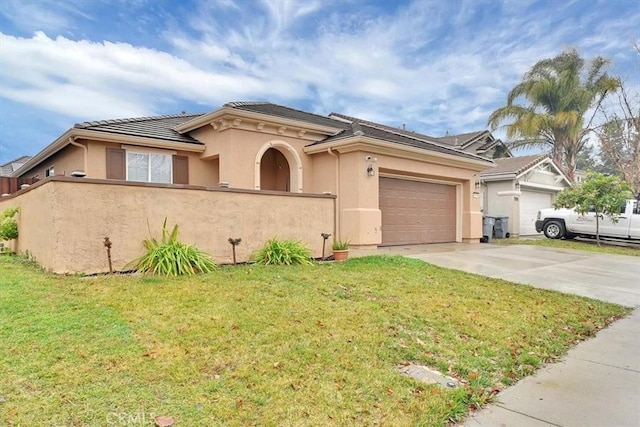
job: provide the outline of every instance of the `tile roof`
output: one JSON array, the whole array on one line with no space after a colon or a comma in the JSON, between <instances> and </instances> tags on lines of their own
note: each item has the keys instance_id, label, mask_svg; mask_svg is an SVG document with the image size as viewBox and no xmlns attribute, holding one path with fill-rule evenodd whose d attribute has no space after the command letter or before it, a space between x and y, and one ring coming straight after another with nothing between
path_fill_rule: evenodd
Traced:
<instances>
[{"instance_id":1,"label":"tile roof","mask_svg":"<svg viewBox=\"0 0 640 427\"><path fill-rule=\"evenodd\" d=\"M228 102L224 107L264 114L280 118L292 119L326 127L335 128L337 133L333 136L311 145L322 144L354 136L365 136L402 145L478 160L487 160L482 157L444 144L437 138L336 113L332 113L327 117L267 102ZM197 144L203 144L187 134L181 134L174 130L176 126L200 116L203 114L180 114L173 115L94 121L74 125L74 128L175 141Z\"/></svg>"},{"instance_id":2,"label":"tile roof","mask_svg":"<svg viewBox=\"0 0 640 427\"><path fill-rule=\"evenodd\" d=\"M431 151L477 160L492 161L483 157L452 147L442 144L435 138L413 132L400 129L336 113L331 113L330 117L335 117L335 120L340 119L351 122L349 127L339 134L319 142L315 143L311 145L318 145L358 135L366 136L372 138Z\"/></svg>"},{"instance_id":3,"label":"tile roof","mask_svg":"<svg viewBox=\"0 0 640 427\"><path fill-rule=\"evenodd\" d=\"M202 115L202 113L194 114L182 114L120 119L95 121L86 122L74 125L74 128L81 129L127 135L189 143L202 145L202 143L187 134L181 134L174 130L173 128L187 121Z\"/></svg>"},{"instance_id":4,"label":"tile roof","mask_svg":"<svg viewBox=\"0 0 640 427\"><path fill-rule=\"evenodd\" d=\"M466 133L455 135L449 135L442 137L436 138L438 142L444 143L448 145L455 146L461 146L470 141L478 137L486 132L484 129L483 131L479 131Z\"/></svg>"},{"instance_id":5,"label":"tile roof","mask_svg":"<svg viewBox=\"0 0 640 427\"><path fill-rule=\"evenodd\" d=\"M345 129L349 126L342 121L334 120L328 117L315 114L267 102L230 102L223 105L227 107L248 111L260 113L276 117L292 119L328 127L332 127L340 129Z\"/></svg>"},{"instance_id":6,"label":"tile roof","mask_svg":"<svg viewBox=\"0 0 640 427\"><path fill-rule=\"evenodd\" d=\"M422 139L430 140L435 142L439 138L434 137L424 134L417 133L413 131L407 131L406 129L402 129L377 123L346 115L338 113L332 112L328 117L336 118L340 120L345 120L349 122L355 122L387 130L391 132L395 133L409 137L416 137Z\"/></svg>"},{"instance_id":7,"label":"tile roof","mask_svg":"<svg viewBox=\"0 0 640 427\"><path fill-rule=\"evenodd\" d=\"M0 166L0 176L8 176L12 174L16 170L29 160L32 156L21 156L6 163Z\"/></svg>"},{"instance_id":8,"label":"tile roof","mask_svg":"<svg viewBox=\"0 0 640 427\"><path fill-rule=\"evenodd\" d=\"M550 156L545 153L539 154L518 157L494 159L496 167L485 171L481 173L481 177L503 174L513 174L517 175L525 171L541 161Z\"/></svg>"}]
</instances>

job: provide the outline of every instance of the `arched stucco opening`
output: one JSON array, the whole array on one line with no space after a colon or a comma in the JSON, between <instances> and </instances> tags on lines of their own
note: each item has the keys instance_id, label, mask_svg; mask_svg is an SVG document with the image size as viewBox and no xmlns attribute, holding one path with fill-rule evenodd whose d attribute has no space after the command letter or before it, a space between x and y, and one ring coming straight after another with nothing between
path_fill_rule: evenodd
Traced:
<instances>
[{"instance_id":1,"label":"arched stucco opening","mask_svg":"<svg viewBox=\"0 0 640 427\"><path fill-rule=\"evenodd\" d=\"M262 190L285 191L290 191L290 171L289 164L284 155L278 150L274 148L269 148L262 156L260 168L260 185Z\"/></svg>"},{"instance_id":2,"label":"arched stucco opening","mask_svg":"<svg viewBox=\"0 0 640 427\"><path fill-rule=\"evenodd\" d=\"M298 192L302 192L302 164L299 155L291 145L283 141L270 141L261 147L256 156L255 171L255 189Z\"/></svg>"}]
</instances>

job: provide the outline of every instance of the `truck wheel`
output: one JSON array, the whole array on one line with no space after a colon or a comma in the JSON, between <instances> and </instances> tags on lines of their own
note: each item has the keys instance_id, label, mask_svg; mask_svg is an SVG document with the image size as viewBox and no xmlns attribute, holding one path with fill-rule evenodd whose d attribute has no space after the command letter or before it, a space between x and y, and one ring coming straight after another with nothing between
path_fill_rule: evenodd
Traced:
<instances>
[{"instance_id":1,"label":"truck wheel","mask_svg":"<svg viewBox=\"0 0 640 427\"><path fill-rule=\"evenodd\" d=\"M544 224L543 231L546 237L552 239L558 239L562 238L565 233L565 229L564 225L561 221L553 220Z\"/></svg>"}]
</instances>

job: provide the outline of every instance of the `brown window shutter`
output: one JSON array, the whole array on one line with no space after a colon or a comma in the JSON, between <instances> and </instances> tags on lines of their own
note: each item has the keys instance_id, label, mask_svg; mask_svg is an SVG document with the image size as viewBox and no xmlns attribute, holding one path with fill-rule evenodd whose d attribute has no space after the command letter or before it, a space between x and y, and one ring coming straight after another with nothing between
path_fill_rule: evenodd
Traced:
<instances>
[{"instance_id":1,"label":"brown window shutter","mask_svg":"<svg viewBox=\"0 0 640 427\"><path fill-rule=\"evenodd\" d=\"M189 184L188 156L183 156L173 155L173 184Z\"/></svg>"},{"instance_id":2,"label":"brown window shutter","mask_svg":"<svg viewBox=\"0 0 640 427\"><path fill-rule=\"evenodd\" d=\"M111 179L126 180L125 163L125 157L126 153L124 149L116 148L107 148L106 155L106 178Z\"/></svg>"}]
</instances>

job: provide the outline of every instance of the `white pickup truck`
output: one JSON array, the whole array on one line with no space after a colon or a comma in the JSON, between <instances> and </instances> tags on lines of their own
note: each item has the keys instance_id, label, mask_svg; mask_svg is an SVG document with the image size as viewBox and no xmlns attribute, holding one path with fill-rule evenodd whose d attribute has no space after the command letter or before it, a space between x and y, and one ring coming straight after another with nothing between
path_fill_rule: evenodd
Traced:
<instances>
[{"instance_id":1,"label":"white pickup truck","mask_svg":"<svg viewBox=\"0 0 640 427\"><path fill-rule=\"evenodd\" d=\"M580 236L596 236L596 223L595 212L588 212L583 215L579 214L573 209L556 209L550 208L538 211L535 227L537 232L543 232L547 238L554 239L566 238L570 239ZM628 200L621 208L617 223L613 221L610 216L599 214L599 228L600 236L621 239L640 240L640 207L637 199Z\"/></svg>"}]
</instances>

